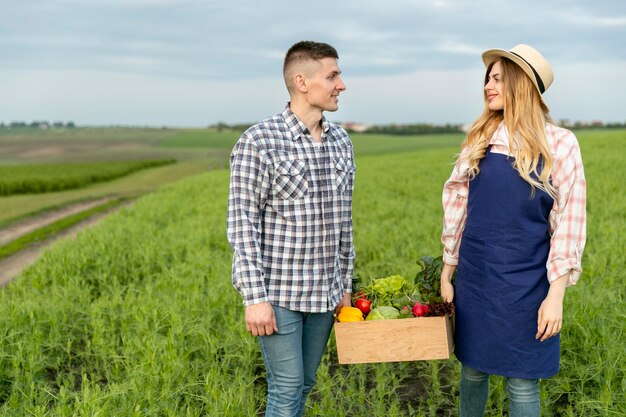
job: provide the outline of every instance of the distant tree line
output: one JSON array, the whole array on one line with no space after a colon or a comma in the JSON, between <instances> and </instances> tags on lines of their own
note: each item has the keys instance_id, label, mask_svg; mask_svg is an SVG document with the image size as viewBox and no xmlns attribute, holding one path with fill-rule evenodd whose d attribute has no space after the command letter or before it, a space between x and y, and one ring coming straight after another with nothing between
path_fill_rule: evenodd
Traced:
<instances>
[{"instance_id":1,"label":"distant tree line","mask_svg":"<svg viewBox=\"0 0 626 417\"><path fill-rule=\"evenodd\" d=\"M583 122L580 121L572 122L566 119L562 119L557 122L558 125L569 129L617 129L626 128L626 122L621 123L619 122L605 122L607 123L601 121Z\"/></svg>"},{"instance_id":2,"label":"distant tree line","mask_svg":"<svg viewBox=\"0 0 626 417\"><path fill-rule=\"evenodd\" d=\"M400 124L386 125L364 125L352 123L339 123L345 128L348 133L362 133L379 134L402 135L415 135L426 134L449 133L462 133L462 126L450 124L442 125L420 124L408 124L404 125ZM219 122L207 127L210 129L221 131L234 131L243 132L255 123L237 124L228 124L223 122Z\"/></svg>"},{"instance_id":3,"label":"distant tree line","mask_svg":"<svg viewBox=\"0 0 626 417\"><path fill-rule=\"evenodd\" d=\"M219 122L210 126L207 128L219 131L234 131L243 132L255 123L243 124L227 124L223 122Z\"/></svg>"},{"instance_id":4,"label":"distant tree line","mask_svg":"<svg viewBox=\"0 0 626 417\"><path fill-rule=\"evenodd\" d=\"M376 134L401 135L414 135L433 134L456 133L463 133L462 125L456 125L450 124L442 125L420 124L394 124L390 125L373 125L363 129L357 130L363 133ZM348 126L346 129L349 133L353 133L355 131Z\"/></svg>"},{"instance_id":5,"label":"distant tree line","mask_svg":"<svg viewBox=\"0 0 626 417\"><path fill-rule=\"evenodd\" d=\"M75 123L71 121L67 122L58 121L54 122L42 121L33 121L29 123L21 121L14 121L7 124L0 122L0 128L9 129L35 128L43 129L56 128L76 128Z\"/></svg>"},{"instance_id":6,"label":"distant tree line","mask_svg":"<svg viewBox=\"0 0 626 417\"><path fill-rule=\"evenodd\" d=\"M424 123L418 124L403 124L371 125L350 122L346 123L339 123L344 127L348 133L365 133L372 134L405 135L441 134L452 133L465 133L464 126L460 124L454 124L436 125ZM557 125L570 129L621 129L626 128L626 122L622 123L618 122L604 122L600 121L584 122L579 121L573 122L566 119L557 120ZM242 132L255 123L235 124L229 124L222 122L208 126L209 129L220 131L233 131Z\"/></svg>"},{"instance_id":7,"label":"distant tree line","mask_svg":"<svg viewBox=\"0 0 626 417\"><path fill-rule=\"evenodd\" d=\"M402 135L440 134L447 133L464 133L462 124L454 124L436 125L423 123L421 124L400 124L378 125L369 125L353 123L339 123L350 133L358 133ZM36 128L40 129L63 128L76 128L75 122L71 121L64 122L60 121L51 122L45 121L35 121L29 122L17 121L13 121L9 123L0 122L0 129L11 129ZM556 121L558 125L570 129L621 129L626 128L626 122L604 122L600 121L584 122L580 121L572 122L566 119ZM219 122L208 126L209 129L220 131L232 131L243 132L255 123L228 124L223 122Z\"/></svg>"}]
</instances>

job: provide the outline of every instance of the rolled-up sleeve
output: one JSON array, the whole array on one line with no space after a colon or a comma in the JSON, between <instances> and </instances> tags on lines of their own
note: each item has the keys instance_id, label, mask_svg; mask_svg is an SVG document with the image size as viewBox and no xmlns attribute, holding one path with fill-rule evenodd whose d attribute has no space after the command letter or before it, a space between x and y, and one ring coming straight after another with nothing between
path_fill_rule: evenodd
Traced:
<instances>
[{"instance_id":1,"label":"rolled-up sleeve","mask_svg":"<svg viewBox=\"0 0 626 417\"><path fill-rule=\"evenodd\" d=\"M550 251L547 262L548 280L551 282L568 273L568 285L575 285L582 273L582 256L586 241L586 183L580 149L573 133L568 132L568 136L561 140L562 144L559 148L555 160L552 177L554 186L557 190L557 201L550 215L551 240Z\"/></svg>"},{"instance_id":2,"label":"rolled-up sleeve","mask_svg":"<svg viewBox=\"0 0 626 417\"><path fill-rule=\"evenodd\" d=\"M467 203L469 188L468 167L467 163L463 158L466 152L465 148L457 160L451 175L444 185L442 197L443 211L443 229L441 239L443 246L443 262L450 265L458 265L459 249L461 238L465 225L467 210Z\"/></svg>"},{"instance_id":3,"label":"rolled-up sleeve","mask_svg":"<svg viewBox=\"0 0 626 417\"><path fill-rule=\"evenodd\" d=\"M264 281L264 271L261 250L261 213L267 199L270 187L270 175L268 165L254 143L244 134L233 150L230 161L230 178L227 221L227 236L233 251L232 279L233 285L242 296L245 306L268 301Z\"/></svg>"}]
</instances>

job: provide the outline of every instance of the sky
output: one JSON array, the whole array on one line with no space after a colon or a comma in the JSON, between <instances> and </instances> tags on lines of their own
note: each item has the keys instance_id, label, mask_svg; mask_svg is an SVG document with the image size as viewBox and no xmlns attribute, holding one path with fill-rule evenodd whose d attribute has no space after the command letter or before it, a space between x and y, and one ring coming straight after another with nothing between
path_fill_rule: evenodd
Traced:
<instances>
[{"instance_id":1,"label":"sky","mask_svg":"<svg viewBox=\"0 0 626 417\"><path fill-rule=\"evenodd\" d=\"M73 122L79 125L105 125L203 127L217 123L252 123L280 112L289 98L282 79L282 61L289 46L303 39L330 43L339 51L339 63L347 89L340 97L340 110L326 116L332 121L387 124L398 123L468 124L477 118L483 108L482 84L485 70L479 55L489 48L509 49L522 42L538 49L552 65L556 80L544 96L554 120L626 122L626 0L499 0L320 0L314 1L276 0L0 0L0 122L43 120Z\"/></svg>"}]
</instances>

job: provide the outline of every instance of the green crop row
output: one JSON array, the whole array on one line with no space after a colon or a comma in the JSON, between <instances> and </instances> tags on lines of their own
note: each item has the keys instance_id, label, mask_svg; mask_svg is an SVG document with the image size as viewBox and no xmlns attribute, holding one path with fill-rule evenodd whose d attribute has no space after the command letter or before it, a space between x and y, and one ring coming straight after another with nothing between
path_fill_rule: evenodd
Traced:
<instances>
[{"instance_id":1,"label":"green crop row","mask_svg":"<svg viewBox=\"0 0 626 417\"><path fill-rule=\"evenodd\" d=\"M95 183L107 181L124 176L139 170L174 163L173 159L161 160L118 161L112 162L80 163L52 164L24 165L16 165L0 166L0 196L5 196L17 194L41 193L79 188Z\"/></svg>"},{"instance_id":2,"label":"green crop row","mask_svg":"<svg viewBox=\"0 0 626 417\"><path fill-rule=\"evenodd\" d=\"M21 236L5 245L0 246L0 260L16 253L35 243L41 242L50 237L54 236L90 217L114 208L127 201L130 197L119 197L108 202L92 208L64 218L46 226L37 229L31 232Z\"/></svg>"},{"instance_id":3,"label":"green crop row","mask_svg":"<svg viewBox=\"0 0 626 417\"><path fill-rule=\"evenodd\" d=\"M136 204L108 217L99 225L53 247L22 276L0 292L0 416L255 416L263 411L266 385L262 358L256 340L245 331L242 302L230 283L231 252L225 237L225 217L229 172L220 170L184 180L138 200ZM623 344L625 323L624 296L626 234L623 213L626 202L621 177L605 167L624 167L626 135L580 134L589 188L589 237L581 282L567 291L562 336L562 369L557 376L541 382L542 416L625 416L626 374ZM417 257L440 252L441 213L440 190L450 171L456 147L399 154L357 156L357 176L354 207L357 276L415 275ZM338 366L335 344L331 336L305 416L457 416L459 364L457 360ZM493 378L486 416L506 415L506 392L501 378Z\"/></svg>"}]
</instances>

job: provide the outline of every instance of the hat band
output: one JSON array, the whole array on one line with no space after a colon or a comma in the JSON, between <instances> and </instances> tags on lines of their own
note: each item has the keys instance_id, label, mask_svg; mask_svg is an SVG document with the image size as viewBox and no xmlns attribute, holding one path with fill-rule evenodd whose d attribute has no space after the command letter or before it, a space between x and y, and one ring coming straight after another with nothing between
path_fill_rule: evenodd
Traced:
<instances>
[{"instance_id":1,"label":"hat band","mask_svg":"<svg viewBox=\"0 0 626 417\"><path fill-rule=\"evenodd\" d=\"M528 64L531 69L532 70L534 75L541 94L545 93L545 88L540 76L531 64L521 56L513 51L508 51L523 60L526 64Z\"/></svg>"}]
</instances>

